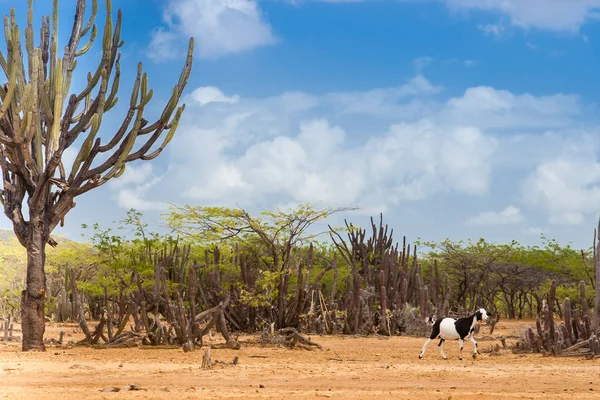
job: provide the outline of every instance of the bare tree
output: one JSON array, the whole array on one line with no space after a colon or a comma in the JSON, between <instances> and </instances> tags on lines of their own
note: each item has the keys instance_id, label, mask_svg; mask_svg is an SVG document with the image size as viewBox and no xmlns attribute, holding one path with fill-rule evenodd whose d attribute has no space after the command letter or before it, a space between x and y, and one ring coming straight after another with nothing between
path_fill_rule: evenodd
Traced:
<instances>
[{"instance_id":1,"label":"bare tree","mask_svg":"<svg viewBox=\"0 0 600 400\"><path fill-rule=\"evenodd\" d=\"M19 241L27 250L27 269L26 286L21 298L23 341L22 350L45 350L43 339L45 329L44 312L46 281L44 268L46 244L56 245L49 235L56 226L64 223L64 217L75 205L74 198L123 174L126 163L137 160L150 160L157 157L173 136L185 106L177 106L191 70L194 39L190 39L186 63L170 99L158 120L152 123L143 118L144 109L151 99L153 92L148 89L148 80L140 62L126 115L120 127L109 141L103 144L97 135L105 113L117 104L120 78L120 59L122 12L118 10L117 19L113 22L111 0L106 0L106 18L102 40L102 55L96 70L88 74L87 85L80 93L69 94L72 77L77 65L77 58L88 52L96 37L97 0L92 0L92 8L89 18L84 20L87 0L77 0L72 31L61 58L58 52L58 0L54 0L51 24L49 15L42 19L38 47L34 46L33 0L29 0L27 27L25 31L25 51L22 46L14 8L5 19L6 56L0 54L0 63L8 81L0 87L0 164L3 186L0 197L6 215L13 223L14 231ZM72 166L63 165L62 155L83 133L87 134ZM87 43L80 46L81 40L87 36ZM154 146L162 136L162 144ZM97 157L102 161L94 164Z\"/></svg>"}]
</instances>

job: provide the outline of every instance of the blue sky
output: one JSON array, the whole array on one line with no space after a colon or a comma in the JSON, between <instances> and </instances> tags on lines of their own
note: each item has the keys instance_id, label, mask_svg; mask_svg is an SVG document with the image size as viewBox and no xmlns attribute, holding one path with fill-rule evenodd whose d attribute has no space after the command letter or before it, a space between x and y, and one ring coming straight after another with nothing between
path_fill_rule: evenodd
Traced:
<instances>
[{"instance_id":1,"label":"blue sky","mask_svg":"<svg viewBox=\"0 0 600 400\"><path fill-rule=\"evenodd\" d=\"M381 211L398 236L430 240L480 238L502 243L514 239L529 244L540 243L540 233L581 248L589 246L600 209L600 135L597 103L600 95L598 47L600 0L209 0L113 0L114 11L121 7L124 17L121 98L128 98L138 60L143 62L155 94L148 116L155 116L166 102L182 66L187 37L196 37L195 65L183 99L188 107L175 139L155 161L131 164L123 177L81 197L58 233L78 238L81 223L109 225L132 207L144 212L150 222L157 221L167 203L241 206L252 210L287 206L307 201L335 206L361 206L361 211L338 216L330 222L337 224L345 218L362 225ZM79 64L72 90L82 89L86 73L94 67L100 43ZM61 41L66 40L75 1L61 0ZM108 138L124 114L121 104L105 119L102 134ZM36 14L46 13L48 5L38 0ZM22 23L26 10L20 1L16 11ZM78 142L66 156L76 155ZM2 6L16 2L0 0ZM10 227L5 218L0 227Z\"/></svg>"}]
</instances>

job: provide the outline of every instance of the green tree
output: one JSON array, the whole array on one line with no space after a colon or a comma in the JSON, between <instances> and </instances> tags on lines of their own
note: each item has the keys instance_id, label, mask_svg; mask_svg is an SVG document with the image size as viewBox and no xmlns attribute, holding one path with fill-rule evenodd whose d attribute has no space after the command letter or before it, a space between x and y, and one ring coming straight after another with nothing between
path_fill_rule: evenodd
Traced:
<instances>
[{"instance_id":1,"label":"green tree","mask_svg":"<svg viewBox=\"0 0 600 400\"><path fill-rule=\"evenodd\" d=\"M580 298L579 281L583 280L593 288L594 282L589 252L575 250L568 244L563 246L553 239L542 237L542 246L524 246L515 241L505 244L497 244L491 243L482 238L478 241L456 242L447 239L439 243L425 242L424 245L433 249L427 255L426 264L431 264L430 260L436 258L441 261L441 267L449 276L455 305L465 308L474 307L479 297L491 306L497 303L512 318L522 316L526 305L532 310L536 307L541 307L542 298L546 294L550 279L555 279L560 286L557 291L557 299L561 300L568 295L572 300Z\"/></svg>"},{"instance_id":2,"label":"green tree","mask_svg":"<svg viewBox=\"0 0 600 400\"><path fill-rule=\"evenodd\" d=\"M223 207L181 206L171 206L169 213L165 216L169 226L175 231L200 243L209 244L235 239L244 243L253 243L263 248L268 257L262 259L269 267L268 272L263 273L265 287L273 286L273 293L277 293L277 325L282 328L285 319L287 284L290 282L284 277L291 272L292 252L296 246L308 243L324 232L309 233L309 228L319 221L323 220L335 213L351 209L349 208L328 208L317 209L309 203L298 205L295 209L283 210L277 208L273 211L262 211L259 216L252 216L247 210Z\"/></svg>"},{"instance_id":3,"label":"green tree","mask_svg":"<svg viewBox=\"0 0 600 400\"><path fill-rule=\"evenodd\" d=\"M26 270L26 252L19 244L16 238L11 238L6 240L0 240L0 310L8 312L12 312L18 307L20 300L20 292L22 288Z\"/></svg>"},{"instance_id":4,"label":"green tree","mask_svg":"<svg viewBox=\"0 0 600 400\"><path fill-rule=\"evenodd\" d=\"M101 59L96 70L88 74L87 86L79 93L68 94L78 58L89 51L97 34L96 24L97 0L93 0L89 20L85 20L87 0L76 0L72 31L61 58L58 43L58 0L53 1L52 24L49 16L42 20L38 47L34 45L33 0L29 0L24 49L21 42L21 34L13 8L5 21L6 55L0 55L0 64L7 78L6 84L0 87L0 164L3 186L0 196L5 215L12 221L14 231L19 241L27 250L26 286L21 298L22 350L45 350L43 339L45 329L44 308L46 294L45 249L47 243L54 244L50 234L58 224L64 223L64 217L75 205L74 198L123 174L126 163L137 160L150 160L157 157L173 136L184 108L177 105L191 71L193 42L190 38L187 60L169 101L158 120L152 123L143 118L144 110L154 94L148 87L148 80L140 62L125 118L117 131L107 143L103 143L98 133L105 114L117 104L120 78L120 58L122 14L118 10L117 19L113 21L111 0L106 0L106 17L102 39ZM63 165L63 154L83 133L85 137L72 167ZM83 37L88 37L87 44L80 45Z\"/></svg>"},{"instance_id":5,"label":"green tree","mask_svg":"<svg viewBox=\"0 0 600 400\"><path fill-rule=\"evenodd\" d=\"M72 308L71 300L72 296L67 295L72 291L71 278L71 271L75 271L78 276L83 279L91 274L96 268L98 260L97 254L89 244L77 242L63 238L56 247L48 249L46 253L46 260L45 269L47 281L46 302L46 309L48 314L52 314L57 321L63 321L67 318L76 319L78 314L76 308Z\"/></svg>"},{"instance_id":6,"label":"green tree","mask_svg":"<svg viewBox=\"0 0 600 400\"><path fill-rule=\"evenodd\" d=\"M495 265L507 261L514 250L519 245L514 240L508 244L493 244L482 238L476 241L457 242L447 239L439 243L430 242L416 243L432 249L428 256L439 259L444 270L448 274L453 285L452 292L455 303L466 310L482 305L477 304L478 298L485 294L487 298L491 303L494 293L492 288L487 287Z\"/></svg>"}]
</instances>

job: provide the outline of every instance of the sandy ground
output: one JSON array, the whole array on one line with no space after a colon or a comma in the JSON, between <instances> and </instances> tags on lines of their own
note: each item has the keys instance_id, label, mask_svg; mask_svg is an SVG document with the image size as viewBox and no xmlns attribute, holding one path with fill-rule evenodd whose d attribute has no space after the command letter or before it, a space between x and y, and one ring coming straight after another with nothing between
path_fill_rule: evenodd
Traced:
<instances>
[{"instance_id":1,"label":"sandy ground","mask_svg":"<svg viewBox=\"0 0 600 400\"><path fill-rule=\"evenodd\" d=\"M471 343L465 343L465 359L459 362L457 342L447 342L445 347L449 360L442 360L434 342L430 345L424 360L418 360L418 354L425 339L404 337L327 337L313 336L312 340L323 345L324 350L310 351L258 346L252 336L240 337L241 350L211 349L212 359L221 361L208 370L200 368L203 351L185 353L180 349L151 349L141 348L104 350L85 348L63 348L51 347L44 353L22 353L18 343L0 344L0 399L148 399L237 398L260 399L312 399L317 398L350 399L392 398L407 399L545 399L549 398L580 399L600 398L600 360L543 357L539 355L515 355L508 350L495 354L488 353L500 337L506 337L509 344L515 341L518 334L529 323L500 321L493 338L488 336L489 329L483 326L478 338L481 354L476 361L470 357ZM52 325L47 328L47 337L58 337L58 331L65 331L67 340L81 338L81 332L72 325ZM132 384L139 386L139 391L102 392L104 388L115 387L122 388ZM240 359L236 366L231 363L235 355Z\"/></svg>"}]
</instances>

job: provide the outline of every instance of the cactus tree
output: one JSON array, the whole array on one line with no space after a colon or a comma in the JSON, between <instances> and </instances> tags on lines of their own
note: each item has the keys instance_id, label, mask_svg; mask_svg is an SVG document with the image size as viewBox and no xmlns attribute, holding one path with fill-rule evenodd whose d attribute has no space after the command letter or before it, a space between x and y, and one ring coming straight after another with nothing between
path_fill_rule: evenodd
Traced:
<instances>
[{"instance_id":1,"label":"cactus tree","mask_svg":"<svg viewBox=\"0 0 600 400\"><path fill-rule=\"evenodd\" d=\"M185 65L168 103L157 121L151 123L143 118L144 109L153 96L148 87L147 77L139 63L127 113L120 127L105 144L98 135L104 114L117 104L120 77L121 10L113 22L111 0L106 0L106 18L102 38L102 53L97 69L87 74L87 86L79 93L70 93L70 85L79 57L89 51L97 34L95 19L97 12L97 0L91 0L91 9L86 18L86 0L76 0L72 31L61 58L58 48L58 0L53 1L52 17L43 17L36 48L33 24L33 0L29 0L28 15L24 47L13 8L4 20L7 51L0 54L0 64L8 80L0 88L0 165L3 183L0 197L6 216L12 221L15 234L28 253L26 287L22 294L22 310L23 350L43 350L45 288L46 284L44 268L46 244L55 245L50 235L56 226L64 223L64 217L75 205L74 198L124 173L126 163L136 160L150 160L157 157L173 136L184 108L178 102L191 71L193 42L191 38ZM63 153L82 135L80 149L72 165L63 165Z\"/></svg>"}]
</instances>

